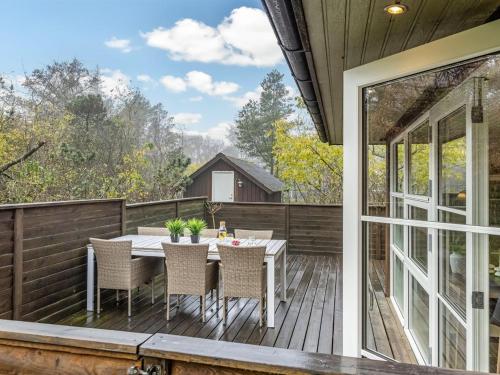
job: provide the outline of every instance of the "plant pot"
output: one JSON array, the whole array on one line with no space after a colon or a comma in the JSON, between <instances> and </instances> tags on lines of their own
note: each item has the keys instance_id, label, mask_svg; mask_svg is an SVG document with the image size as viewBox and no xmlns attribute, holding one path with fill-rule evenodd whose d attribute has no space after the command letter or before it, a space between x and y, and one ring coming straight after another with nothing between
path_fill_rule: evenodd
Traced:
<instances>
[{"instance_id":1,"label":"plant pot","mask_svg":"<svg viewBox=\"0 0 500 375\"><path fill-rule=\"evenodd\" d=\"M450 258L450 264L451 272L453 273L460 274L465 276L466 270L466 258L464 254L460 254L455 252L450 255L449 260Z\"/></svg>"},{"instance_id":2,"label":"plant pot","mask_svg":"<svg viewBox=\"0 0 500 375\"><path fill-rule=\"evenodd\" d=\"M172 243L178 243L179 241L179 234L170 234L170 238Z\"/></svg>"},{"instance_id":3,"label":"plant pot","mask_svg":"<svg viewBox=\"0 0 500 375\"><path fill-rule=\"evenodd\" d=\"M200 239L200 235L190 235L191 241L191 243L199 243Z\"/></svg>"}]
</instances>

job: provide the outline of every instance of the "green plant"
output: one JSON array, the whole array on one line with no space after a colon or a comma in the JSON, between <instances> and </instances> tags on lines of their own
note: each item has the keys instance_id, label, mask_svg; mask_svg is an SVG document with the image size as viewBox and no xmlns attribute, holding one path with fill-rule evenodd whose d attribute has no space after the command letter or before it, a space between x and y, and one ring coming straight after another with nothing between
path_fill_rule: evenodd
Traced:
<instances>
[{"instance_id":1,"label":"green plant","mask_svg":"<svg viewBox=\"0 0 500 375\"><path fill-rule=\"evenodd\" d=\"M176 235L182 235L186 227L186 223L183 219L179 218L175 218L167 221L165 223L166 228L170 231L171 234Z\"/></svg>"},{"instance_id":2,"label":"green plant","mask_svg":"<svg viewBox=\"0 0 500 375\"><path fill-rule=\"evenodd\" d=\"M203 229L207 228L207 225L205 221L201 219L195 218L193 218L188 220L186 224L186 228L190 231L192 235L199 235Z\"/></svg>"}]
</instances>

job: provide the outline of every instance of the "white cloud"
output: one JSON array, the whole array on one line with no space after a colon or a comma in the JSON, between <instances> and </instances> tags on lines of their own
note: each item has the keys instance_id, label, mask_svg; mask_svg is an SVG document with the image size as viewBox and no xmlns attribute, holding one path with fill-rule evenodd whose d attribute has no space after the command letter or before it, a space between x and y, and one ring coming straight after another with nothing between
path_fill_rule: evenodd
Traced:
<instances>
[{"instance_id":1,"label":"white cloud","mask_svg":"<svg viewBox=\"0 0 500 375\"><path fill-rule=\"evenodd\" d=\"M130 91L129 85L130 79L127 75L121 72L121 70L101 69L101 89L106 96L111 97L117 96Z\"/></svg>"},{"instance_id":2,"label":"white cloud","mask_svg":"<svg viewBox=\"0 0 500 375\"><path fill-rule=\"evenodd\" d=\"M212 76L206 73L199 71L191 71L186 74L186 78L185 78L187 85L203 93L214 96L222 95L226 95L234 92L239 89L239 85L233 82L229 82L225 81L214 82Z\"/></svg>"},{"instance_id":3,"label":"white cloud","mask_svg":"<svg viewBox=\"0 0 500 375\"><path fill-rule=\"evenodd\" d=\"M259 86L254 90L245 92L243 95L239 96L225 96L224 99L234 103L234 105L239 108L243 107L249 100L259 100L261 92L262 92L262 88L263 87Z\"/></svg>"},{"instance_id":4,"label":"white cloud","mask_svg":"<svg viewBox=\"0 0 500 375\"><path fill-rule=\"evenodd\" d=\"M212 96L221 96L233 93L239 89L239 85L233 82L221 81L214 81L211 75L200 71L190 71L183 77L177 77L168 75L161 78L161 83L169 90L175 92L183 92L189 87L194 89L202 93Z\"/></svg>"},{"instance_id":5,"label":"white cloud","mask_svg":"<svg viewBox=\"0 0 500 375\"><path fill-rule=\"evenodd\" d=\"M267 17L263 11L256 8L241 7L232 10L231 14L227 17L216 27L209 26L199 21L187 18L177 21L174 26L168 29L160 27L141 35L146 41L147 45L167 51L171 59L186 61L195 61L208 63L213 62L229 65L254 66L272 66L282 61L282 54Z\"/></svg>"},{"instance_id":6,"label":"white cloud","mask_svg":"<svg viewBox=\"0 0 500 375\"><path fill-rule=\"evenodd\" d=\"M187 86L187 85L183 78L166 75L161 78L160 81L163 85L166 88L171 91L176 92L182 92L186 90Z\"/></svg>"},{"instance_id":7,"label":"white cloud","mask_svg":"<svg viewBox=\"0 0 500 375\"><path fill-rule=\"evenodd\" d=\"M119 39L113 36L112 38L104 42L105 46L109 47L110 48L117 49L124 53L128 53L132 51L131 41L128 39Z\"/></svg>"},{"instance_id":8,"label":"white cloud","mask_svg":"<svg viewBox=\"0 0 500 375\"><path fill-rule=\"evenodd\" d=\"M193 96L195 97L190 97L188 100L192 102L198 102L203 100L203 97L201 96Z\"/></svg>"},{"instance_id":9,"label":"white cloud","mask_svg":"<svg viewBox=\"0 0 500 375\"><path fill-rule=\"evenodd\" d=\"M139 82L148 83L154 82L153 81L152 77L146 74L140 74L136 77Z\"/></svg>"},{"instance_id":10,"label":"white cloud","mask_svg":"<svg viewBox=\"0 0 500 375\"><path fill-rule=\"evenodd\" d=\"M182 131L186 134L191 135L199 135L212 138L218 140L222 140L227 146L231 143L229 139L229 131L231 127L231 123L227 122L221 122L205 131L187 130Z\"/></svg>"},{"instance_id":11,"label":"white cloud","mask_svg":"<svg viewBox=\"0 0 500 375\"><path fill-rule=\"evenodd\" d=\"M179 125L193 125L199 123L202 117L202 115L198 113L192 113L184 112L182 113L178 113L173 115L174 122Z\"/></svg>"}]
</instances>

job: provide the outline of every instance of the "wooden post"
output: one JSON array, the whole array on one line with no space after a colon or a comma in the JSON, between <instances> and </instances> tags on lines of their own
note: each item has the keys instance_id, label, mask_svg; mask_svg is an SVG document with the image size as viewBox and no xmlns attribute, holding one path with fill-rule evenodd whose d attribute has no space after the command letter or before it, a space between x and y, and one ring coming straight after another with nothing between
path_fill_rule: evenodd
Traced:
<instances>
[{"instance_id":1,"label":"wooden post","mask_svg":"<svg viewBox=\"0 0 500 375\"><path fill-rule=\"evenodd\" d=\"M126 224L127 219L126 208L126 199L123 199L121 203L121 231L122 235L126 235L127 227L127 222Z\"/></svg>"},{"instance_id":2,"label":"wooden post","mask_svg":"<svg viewBox=\"0 0 500 375\"><path fill-rule=\"evenodd\" d=\"M285 206L285 240L286 238L288 248L290 248L289 242L290 224L290 206L291 205L287 204Z\"/></svg>"},{"instance_id":3,"label":"wooden post","mask_svg":"<svg viewBox=\"0 0 500 375\"><path fill-rule=\"evenodd\" d=\"M22 297L23 269L23 240L24 236L23 231L24 208L15 208L14 233L14 248L13 271L13 320L21 320Z\"/></svg>"}]
</instances>

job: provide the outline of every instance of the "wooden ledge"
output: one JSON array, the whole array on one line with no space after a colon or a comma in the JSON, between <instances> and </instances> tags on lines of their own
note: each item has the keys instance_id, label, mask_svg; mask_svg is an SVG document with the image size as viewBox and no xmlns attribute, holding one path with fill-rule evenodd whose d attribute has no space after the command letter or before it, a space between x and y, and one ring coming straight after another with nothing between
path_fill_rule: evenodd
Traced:
<instances>
[{"instance_id":1,"label":"wooden ledge","mask_svg":"<svg viewBox=\"0 0 500 375\"><path fill-rule=\"evenodd\" d=\"M112 352L131 354L137 354L139 346L150 338L151 334L133 333L118 331L47 324L5 320L0 320L0 339L12 340L40 344L45 344Z\"/></svg>"},{"instance_id":2,"label":"wooden ledge","mask_svg":"<svg viewBox=\"0 0 500 375\"><path fill-rule=\"evenodd\" d=\"M151 357L173 361L187 362L204 366L213 366L250 371L259 371L264 373L295 374L383 374L460 374L465 372L389 362L304 352L284 349L201 339L164 334L155 334L140 347L139 354L145 357Z\"/></svg>"}]
</instances>

